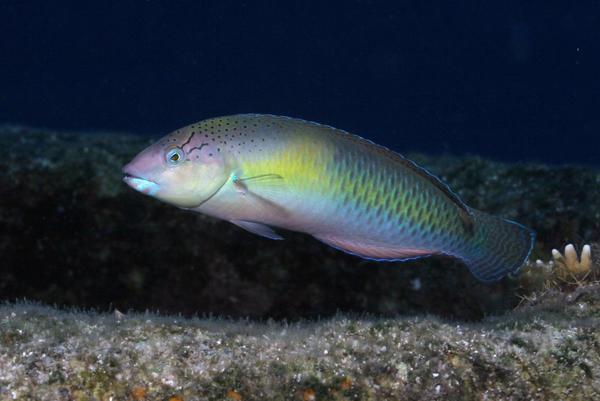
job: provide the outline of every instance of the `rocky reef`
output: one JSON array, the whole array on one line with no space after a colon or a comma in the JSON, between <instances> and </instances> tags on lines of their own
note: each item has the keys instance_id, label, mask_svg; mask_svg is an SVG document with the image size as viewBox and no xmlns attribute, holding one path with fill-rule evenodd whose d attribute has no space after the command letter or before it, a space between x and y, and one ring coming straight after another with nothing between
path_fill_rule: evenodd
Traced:
<instances>
[{"instance_id":1,"label":"rocky reef","mask_svg":"<svg viewBox=\"0 0 600 401\"><path fill-rule=\"evenodd\" d=\"M248 233L228 223L177 209L134 192L121 182L121 166L152 140L134 135L64 133L9 126L0 127L0 144L5 151L0 165L0 300L11 302L0 308L0 398L33 399L247 399L591 399L598 395L600 339L598 335L599 288L590 278L557 284L550 264L532 262L536 259L548 260L551 249L574 243L576 248L592 243L592 257L600 256L600 170L591 167L501 163L474 157L408 155L447 182L470 206L519 222L538 231L535 251L523 274L488 286L476 281L459 262L439 257L401 263L377 263L346 255L302 234L285 232L286 241L270 241ZM76 312L71 307L111 312Z\"/></svg>"},{"instance_id":2,"label":"rocky reef","mask_svg":"<svg viewBox=\"0 0 600 401\"><path fill-rule=\"evenodd\" d=\"M449 322L432 317L377 318L337 316L321 321L292 323L235 321L219 319L184 319L180 317L161 317L151 314L104 314L62 311L29 304L0 306L0 398L23 400L335 400L522 400L590 400L600 398L600 287L591 284L568 294L552 291L512 312L476 323Z\"/></svg>"},{"instance_id":3,"label":"rocky reef","mask_svg":"<svg viewBox=\"0 0 600 401\"><path fill-rule=\"evenodd\" d=\"M0 296L2 300L28 299L48 304L105 310L158 310L162 313L207 314L235 317L290 319L325 317L339 312L370 313L381 316L430 313L438 316L474 320L513 308L518 302L519 280L505 280L491 286L478 283L461 263L445 258L431 258L403 263L379 263L362 260L330 248L305 235L284 232L285 241L272 241L252 235L230 224L169 206L134 192L121 181L121 166L153 140L136 135L61 133L7 126L0 128L0 144L5 151L0 163L0 256L1 271ZM521 222L537 231L538 239L532 260L549 255L551 249L566 245L600 242L600 171L587 167L502 164L474 157L461 158L410 156L445 180L470 206Z\"/></svg>"}]
</instances>

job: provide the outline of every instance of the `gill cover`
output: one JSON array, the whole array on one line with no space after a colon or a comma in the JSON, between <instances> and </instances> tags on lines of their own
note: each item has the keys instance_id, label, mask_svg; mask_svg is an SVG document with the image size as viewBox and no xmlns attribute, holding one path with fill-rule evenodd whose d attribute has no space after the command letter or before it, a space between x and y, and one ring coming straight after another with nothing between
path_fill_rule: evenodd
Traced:
<instances>
[{"instance_id":1,"label":"gill cover","mask_svg":"<svg viewBox=\"0 0 600 401\"><path fill-rule=\"evenodd\" d=\"M159 180L162 190L155 196L164 201L183 208L192 208L197 207L212 197L228 180L229 174L224 156L213 144L202 143L193 145L189 144L183 147L174 146L166 149L164 155L165 169Z\"/></svg>"}]
</instances>

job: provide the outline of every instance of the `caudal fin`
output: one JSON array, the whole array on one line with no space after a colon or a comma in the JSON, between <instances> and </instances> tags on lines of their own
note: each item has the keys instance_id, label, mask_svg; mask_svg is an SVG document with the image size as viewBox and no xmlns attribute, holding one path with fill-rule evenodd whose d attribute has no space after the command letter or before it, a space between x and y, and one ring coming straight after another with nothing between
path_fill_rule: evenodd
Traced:
<instances>
[{"instance_id":1,"label":"caudal fin","mask_svg":"<svg viewBox=\"0 0 600 401\"><path fill-rule=\"evenodd\" d=\"M472 273L480 280L486 282L491 282L499 280L507 275L516 273L523 265L529 256L535 241L535 232L515 222L503 219L477 211L473 209L474 230L472 238L455 256L464 261Z\"/></svg>"}]
</instances>

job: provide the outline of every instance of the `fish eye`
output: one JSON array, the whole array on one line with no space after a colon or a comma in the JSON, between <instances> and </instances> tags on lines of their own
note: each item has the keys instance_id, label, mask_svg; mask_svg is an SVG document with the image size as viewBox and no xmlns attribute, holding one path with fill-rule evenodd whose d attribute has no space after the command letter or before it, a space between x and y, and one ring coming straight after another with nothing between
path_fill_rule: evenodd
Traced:
<instances>
[{"instance_id":1,"label":"fish eye","mask_svg":"<svg viewBox=\"0 0 600 401\"><path fill-rule=\"evenodd\" d=\"M176 147L171 149L166 153L166 162L172 165L175 165L179 163L185 159L185 155L182 149Z\"/></svg>"}]
</instances>

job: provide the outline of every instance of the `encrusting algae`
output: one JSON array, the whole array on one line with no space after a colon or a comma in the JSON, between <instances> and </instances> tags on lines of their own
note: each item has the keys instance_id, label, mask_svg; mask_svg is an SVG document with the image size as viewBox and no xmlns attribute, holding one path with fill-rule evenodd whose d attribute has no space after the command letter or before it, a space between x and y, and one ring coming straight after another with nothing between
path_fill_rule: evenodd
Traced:
<instances>
[{"instance_id":1,"label":"encrusting algae","mask_svg":"<svg viewBox=\"0 0 600 401\"><path fill-rule=\"evenodd\" d=\"M539 400L562 399L587 400L598 399L600 392L597 383L600 373L600 288L597 283L577 288L575 296L552 289L510 313L475 323L449 322L430 317L401 317L390 319L339 316L319 322L279 323L257 323L216 319L185 319L128 312L127 319L118 320L111 314L56 311L52 308L23 304L0 306L0 399L83 400L123 399L188 401L257 400L320 400L335 401L368 400L524 399Z\"/></svg>"}]
</instances>

